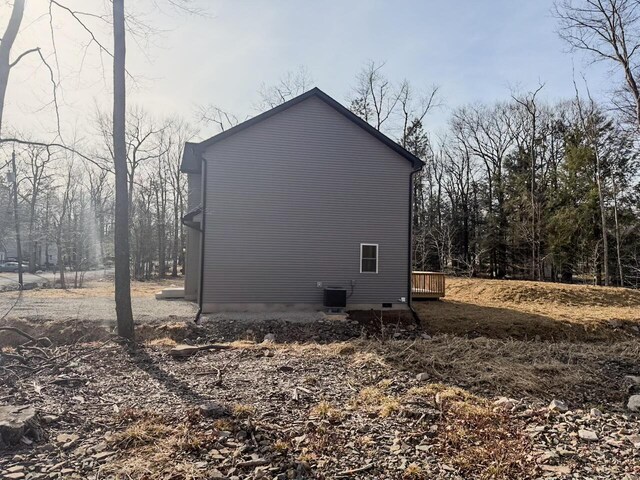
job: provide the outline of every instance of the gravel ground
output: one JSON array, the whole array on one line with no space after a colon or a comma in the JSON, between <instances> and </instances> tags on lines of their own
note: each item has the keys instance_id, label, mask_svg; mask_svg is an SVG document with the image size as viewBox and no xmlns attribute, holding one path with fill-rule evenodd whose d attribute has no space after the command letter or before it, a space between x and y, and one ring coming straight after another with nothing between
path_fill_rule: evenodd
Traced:
<instances>
[{"instance_id":1,"label":"gravel ground","mask_svg":"<svg viewBox=\"0 0 640 480\"><path fill-rule=\"evenodd\" d=\"M115 322L115 301L109 297L57 298L43 298L35 296L30 296L27 291L19 300L17 292L1 292L0 297L0 316L10 310L6 319L28 318L32 320L61 321L81 320L99 323ZM193 319L197 311L197 305L191 302L171 300L157 300L151 297L134 297L131 302L136 323L142 323L157 320L184 320Z\"/></svg>"}]
</instances>

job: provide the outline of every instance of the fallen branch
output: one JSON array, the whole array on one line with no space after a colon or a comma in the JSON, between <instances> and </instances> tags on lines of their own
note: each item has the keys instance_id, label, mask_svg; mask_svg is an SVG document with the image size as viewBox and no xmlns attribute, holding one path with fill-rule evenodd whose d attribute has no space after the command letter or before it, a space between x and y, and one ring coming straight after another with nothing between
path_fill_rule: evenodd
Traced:
<instances>
[{"instance_id":1,"label":"fallen branch","mask_svg":"<svg viewBox=\"0 0 640 480\"><path fill-rule=\"evenodd\" d=\"M260 466L264 466L270 464L270 462L266 460L258 459L259 460L254 460L242 462L236 464L236 468L252 468Z\"/></svg>"},{"instance_id":2,"label":"fallen branch","mask_svg":"<svg viewBox=\"0 0 640 480\"><path fill-rule=\"evenodd\" d=\"M19 329L15 327L7 326L4 327L0 327L0 331L9 331L21 336L29 340L23 346L29 345L31 343L37 345L44 341L47 345L42 345L47 347L52 345L51 340L46 337L42 337L38 338L34 337Z\"/></svg>"},{"instance_id":3,"label":"fallen branch","mask_svg":"<svg viewBox=\"0 0 640 480\"><path fill-rule=\"evenodd\" d=\"M188 357L194 355L200 351L229 349L232 348L230 345L222 344L212 344L208 345L199 346L187 345L178 345L169 350L169 354L174 357Z\"/></svg>"},{"instance_id":4,"label":"fallen branch","mask_svg":"<svg viewBox=\"0 0 640 480\"><path fill-rule=\"evenodd\" d=\"M357 468L343 471L338 473L335 478L350 478L355 474L364 472L369 470L373 468L375 464L371 463L361 467Z\"/></svg>"},{"instance_id":5,"label":"fallen branch","mask_svg":"<svg viewBox=\"0 0 640 480\"><path fill-rule=\"evenodd\" d=\"M111 341L114 339L112 338L108 338L96 347L92 348L87 351L80 352L66 359L60 364L55 364L54 361L65 355L63 354L58 355L49 359L47 363L39 367L36 371L37 372L47 368L56 369L58 370L63 367L67 365L74 360L79 359L83 359L89 356L98 350L102 348Z\"/></svg>"}]
</instances>

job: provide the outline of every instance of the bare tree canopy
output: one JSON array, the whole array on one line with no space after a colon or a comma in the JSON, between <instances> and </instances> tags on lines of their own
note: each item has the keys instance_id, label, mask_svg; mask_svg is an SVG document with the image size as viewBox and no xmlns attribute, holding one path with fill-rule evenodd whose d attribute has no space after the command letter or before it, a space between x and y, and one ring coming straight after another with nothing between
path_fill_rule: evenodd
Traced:
<instances>
[{"instance_id":1,"label":"bare tree canopy","mask_svg":"<svg viewBox=\"0 0 640 480\"><path fill-rule=\"evenodd\" d=\"M300 94L312 88L313 84L313 79L308 69L304 66L300 66L296 70L286 72L275 84L271 85L263 83L258 91L260 100L256 108L260 111L275 107Z\"/></svg>"},{"instance_id":2,"label":"bare tree canopy","mask_svg":"<svg viewBox=\"0 0 640 480\"><path fill-rule=\"evenodd\" d=\"M595 61L608 61L617 67L624 77L624 84L611 99L618 110L640 129L640 88L638 84L638 62L637 57L640 46L640 2L636 0L558 0L555 5L555 14L559 20L559 34L572 48L589 52Z\"/></svg>"}]
</instances>

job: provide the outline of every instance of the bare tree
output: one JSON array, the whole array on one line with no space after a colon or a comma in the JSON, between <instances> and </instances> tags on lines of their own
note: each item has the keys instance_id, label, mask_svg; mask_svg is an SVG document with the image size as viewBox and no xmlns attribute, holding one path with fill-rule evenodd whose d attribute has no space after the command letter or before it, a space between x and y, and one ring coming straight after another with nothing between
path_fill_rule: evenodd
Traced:
<instances>
[{"instance_id":1,"label":"bare tree","mask_svg":"<svg viewBox=\"0 0 640 480\"><path fill-rule=\"evenodd\" d=\"M183 264L183 251L185 247L185 238L184 229L181 220L185 212L185 203L186 179L180 170L181 164L181 156L184 143L192 139L196 132L189 125L182 121L178 120L174 120L171 124L170 133L167 148L167 164L168 172L167 179L171 189L173 220L172 261L172 276L177 276L178 272L178 263Z\"/></svg>"},{"instance_id":2,"label":"bare tree","mask_svg":"<svg viewBox=\"0 0 640 480\"><path fill-rule=\"evenodd\" d=\"M604 197L604 184L602 162L602 152L600 147L599 136L598 114L597 107L587 88L589 102L585 106L580 97L578 89L574 82L576 97L575 101L581 125L589 144L595 158L595 173L599 204L601 236L603 252L604 286L609 286L610 282L609 267L608 236L606 216L606 207ZM596 254L593 258L598 258Z\"/></svg>"},{"instance_id":3,"label":"bare tree","mask_svg":"<svg viewBox=\"0 0 640 480\"><path fill-rule=\"evenodd\" d=\"M306 66L300 66L297 70L286 72L278 81L275 85L262 84L259 90L260 101L257 108L260 112L277 106L296 96L301 94L310 89L313 83L313 79Z\"/></svg>"},{"instance_id":4,"label":"bare tree","mask_svg":"<svg viewBox=\"0 0 640 480\"><path fill-rule=\"evenodd\" d=\"M24 14L25 0L14 0L9 21L5 30L4 34L0 40L0 143L9 142L27 144L37 144L63 147L63 145L53 143L45 144L42 142L30 142L25 140L10 138L3 138L2 132L6 94L11 70L15 67L25 58L33 54L38 56L43 65L46 66L53 89L53 96L52 101L55 111L57 136L60 137L60 121L57 92L57 83L55 79L54 71L47 61L39 47L33 47L23 51L12 62L10 59L11 53L21 25Z\"/></svg>"},{"instance_id":5,"label":"bare tree","mask_svg":"<svg viewBox=\"0 0 640 480\"><path fill-rule=\"evenodd\" d=\"M53 158L50 150L42 147L30 145L26 147L24 154L26 161L24 176L24 181L28 184L28 189L21 197L27 202L29 209L28 227L29 269L30 273L35 273L36 269L37 255L36 223L37 205L44 188L46 187L53 173L49 171Z\"/></svg>"},{"instance_id":6,"label":"bare tree","mask_svg":"<svg viewBox=\"0 0 640 480\"><path fill-rule=\"evenodd\" d=\"M99 253L100 261L104 263L105 257L105 238L108 220L111 213L113 190L112 185L109 180L109 172L103 169L96 168L91 165L87 168L85 177L91 204L91 208L95 217L100 252Z\"/></svg>"},{"instance_id":7,"label":"bare tree","mask_svg":"<svg viewBox=\"0 0 640 480\"><path fill-rule=\"evenodd\" d=\"M221 132L226 130L240 123L240 121L237 116L215 105L210 104L199 109L197 114L198 120L207 124L212 124Z\"/></svg>"},{"instance_id":8,"label":"bare tree","mask_svg":"<svg viewBox=\"0 0 640 480\"><path fill-rule=\"evenodd\" d=\"M134 337L134 327L131 303L129 253L129 206L127 174L126 130L126 97L125 70L126 52L124 0L113 0L113 25L114 47L113 70L113 147L115 174L115 287L115 297L118 335L132 341Z\"/></svg>"},{"instance_id":9,"label":"bare tree","mask_svg":"<svg viewBox=\"0 0 640 480\"><path fill-rule=\"evenodd\" d=\"M504 164L507 156L513 144L516 135L513 118L513 106L505 103L499 103L490 109L484 106L471 106L460 108L454 112L451 123L454 138L464 145L469 154L480 160L485 168L488 194L487 203L489 230L491 276L501 278L506 275L506 252L505 235L507 224L505 213Z\"/></svg>"},{"instance_id":10,"label":"bare tree","mask_svg":"<svg viewBox=\"0 0 640 480\"><path fill-rule=\"evenodd\" d=\"M616 107L640 128L640 87L638 83L638 69L640 65L636 58L640 48L640 2L636 0L556 0L554 11L560 23L559 34L572 48L589 52L595 60L609 61L618 66L625 78L625 85L612 100Z\"/></svg>"},{"instance_id":11,"label":"bare tree","mask_svg":"<svg viewBox=\"0 0 640 480\"><path fill-rule=\"evenodd\" d=\"M402 130L400 138L401 145L406 147L407 139L411 137L418 126L422 126L425 118L433 109L440 106L438 97L439 87L433 85L426 94L421 95L417 99L414 89L408 80L405 79L400 86L398 97L398 103L400 107L402 116Z\"/></svg>"},{"instance_id":12,"label":"bare tree","mask_svg":"<svg viewBox=\"0 0 640 480\"><path fill-rule=\"evenodd\" d=\"M389 119L399 103L402 95L403 95L402 88L396 88L386 76L382 73L385 63L377 63L374 61L369 61L362 69L357 76L356 85L353 89L353 98L351 101L351 110L373 126L378 130L382 130L383 126ZM410 91L403 92L408 95Z\"/></svg>"},{"instance_id":13,"label":"bare tree","mask_svg":"<svg viewBox=\"0 0 640 480\"><path fill-rule=\"evenodd\" d=\"M11 15L2 39L0 41L0 135L1 135L6 92L11 68L22 58L22 54L15 62L11 63L10 58L11 51L18 33L24 13L24 0L15 0L13 6Z\"/></svg>"},{"instance_id":14,"label":"bare tree","mask_svg":"<svg viewBox=\"0 0 640 480\"><path fill-rule=\"evenodd\" d=\"M539 252L540 240L539 228L537 218L540 214L540 210L537 199L536 181L537 163L537 150L538 126L540 113L540 109L536 99L541 90L544 88L544 84L540 84L535 90L526 94L520 96L512 94L513 100L523 108L529 118L529 128L521 129L529 134L528 143L528 147L530 158L530 191L531 243L531 275L532 279L540 280L542 276L539 260L540 254Z\"/></svg>"},{"instance_id":15,"label":"bare tree","mask_svg":"<svg viewBox=\"0 0 640 480\"><path fill-rule=\"evenodd\" d=\"M72 160L65 173L63 188L63 193L55 213L51 216L54 230L55 230L55 241L57 249L57 260L60 279L60 285L63 290L67 288L65 272L65 257L66 253L64 234L64 223L69 211L73 192L74 179L73 176L74 165Z\"/></svg>"}]
</instances>

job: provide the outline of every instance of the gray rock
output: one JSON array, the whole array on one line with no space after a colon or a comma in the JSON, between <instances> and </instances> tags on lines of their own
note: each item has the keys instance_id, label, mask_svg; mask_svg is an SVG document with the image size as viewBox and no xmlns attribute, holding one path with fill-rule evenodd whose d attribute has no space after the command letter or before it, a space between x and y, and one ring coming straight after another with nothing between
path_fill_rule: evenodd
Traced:
<instances>
[{"instance_id":1,"label":"gray rock","mask_svg":"<svg viewBox=\"0 0 640 480\"><path fill-rule=\"evenodd\" d=\"M62 444L66 444L73 443L79 440L79 436L75 434L71 434L63 433L56 436L56 442Z\"/></svg>"},{"instance_id":2,"label":"gray rock","mask_svg":"<svg viewBox=\"0 0 640 480\"><path fill-rule=\"evenodd\" d=\"M603 414L602 413L599 409L595 408L592 408L590 411L590 415L595 418L601 418Z\"/></svg>"},{"instance_id":3,"label":"gray rock","mask_svg":"<svg viewBox=\"0 0 640 480\"><path fill-rule=\"evenodd\" d=\"M271 333L269 333L265 335L262 343L275 343L276 339L276 338L275 334Z\"/></svg>"},{"instance_id":4,"label":"gray rock","mask_svg":"<svg viewBox=\"0 0 640 480\"><path fill-rule=\"evenodd\" d=\"M43 415L41 418L42 422L45 424L51 424L57 421L58 419L58 417L54 415Z\"/></svg>"},{"instance_id":5,"label":"gray rock","mask_svg":"<svg viewBox=\"0 0 640 480\"><path fill-rule=\"evenodd\" d=\"M17 480L25 478L25 474L22 472L17 472L13 473L4 474L3 477L3 478L11 480Z\"/></svg>"},{"instance_id":6,"label":"gray rock","mask_svg":"<svg viewBox=\"0 0 640 480\"><path fill-rule=\"evenodd\" d=\"M511 409L517 405L517 400L506 397L501 397L494 401L494 405L501 407L505 409Z\"/></svg>"},{"instance_id":7,"label":"gray rock","mask_svg":"<svg viewBox=\"0 0 640 480\"><path fill-rule=\"evenodd\" d=\"M423 372L416 375L416 380L421 381L428 381L430 377L428 373L424 372Z\"/></svg>"},{"instance_id":8,"label":"gray rock","mask_svg":"<svg viewBox=\"0 0 640 480\"><path fill-rule=\"evenodd\" d=\"M580 429L578 432L578 437L586 441L597 441L598 437L596 433L592 430Z\"/></svg>"},{"instance_id":9,"label":"gray rock","mask_svg":"<svg viewBox=\"0 0 640 480\"><path fill-rule=\"evenodd\" d=\"M204 417L216 419L230 416L231 414L230 410L225 406L214 402L210 402L202 405L199 407L200 411Z\"/></svg>"},{"instance_id":10,"label":"gray rock","mask_svg":"<svg viewBox=\"0 0 640 480\"><path fill-rule=\"evenodd\" d=\"M105 451L94 454L92 457L99 462L104 461L115 454L117 452L109 451Z\"/></svg>"},{"instance_id":11,"label":"gray rock","mask_svg":"<svg viewBox=\"0 0 640 480\"><path fill-rule=\"evenodd\" d=\"M569 475L571 474L571 470L569 466L563 465L542 465L541 468L542 470L551 474L562 475Z\"/></svg>"},{"instance_id":12,"label":"gray rock","mask_svg":"<svg viewBox=\"0 0 640 480\"><path fill-rule=\"evenodd\" d=\"M29 435L38 439L40 438L40 428L36 410L32 407L27 405L19 406L0 406L0 440L6 444L13 445L18 444L23 436Z\"/></svg>"},{"instance_id":13,"label":"gray rock","mask_svg":"<svg viewBox=\"0 0 640 480\"><path fill-rule=\"evenodd\" d=\"M634 385L640 385L640 376L634 375L627 375L623 377L623 383L633 386Z\"/></svg>"},{"instance_id":14,"label":"gray rock","mask_svg":"<svg viewBox=\"0 0 640 480\"><path fill-rule=\"evenodd\" d=\"M556 411L563 413L568 411L569 409L566 403L560 400L553 399L550 403L548 407L549 410Z\"/></svg>"},{"instance_id":15,"label":"gray rock","mask_svg":"<svg viewBox=\"0 0 640 480\"><path fill-rule=\"evenodd\" d=\"M628 441L633 444L634 448L636 448L640 449L640 435L630 435L626 437Z\"/></svg>"},{"instance_id":16,"label":"gray rock","mask_svg":"<svg viewBox=\"0 0 640 480\"><path fill-rule=\"evenodd\" d=\"M631 411L636 412L640 412L640 395L633 395L629 397L627 404L627 408Z\"/></svg>"}]
</instances>

